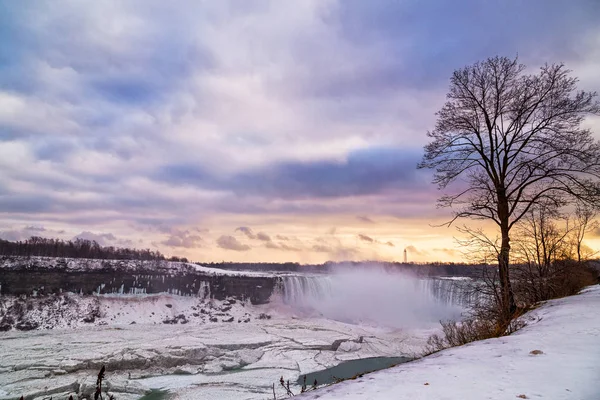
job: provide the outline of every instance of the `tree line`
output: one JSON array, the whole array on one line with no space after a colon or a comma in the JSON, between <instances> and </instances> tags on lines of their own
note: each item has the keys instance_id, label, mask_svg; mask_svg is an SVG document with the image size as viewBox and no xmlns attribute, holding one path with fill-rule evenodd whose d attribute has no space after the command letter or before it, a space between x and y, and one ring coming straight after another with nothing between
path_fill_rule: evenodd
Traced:
<instances>
[{"instance_id":1,"label":"tree line","mask_svg":"<svg viewBox=\"0 0 600 400\"><path fill-rule=\"evenodd\" d=\"M11 256L24 256L28 257L33 256L77 258L131 260L159 260L180 261L187 262L186 258L174 257L168 258L157 250L125 248L110 246L102 246L96 241L78 238L78 239L65 241L60 239L36 237L35 236L23 241L11 241L0 239L0 255Z\"/></svg>"}]
</instances>

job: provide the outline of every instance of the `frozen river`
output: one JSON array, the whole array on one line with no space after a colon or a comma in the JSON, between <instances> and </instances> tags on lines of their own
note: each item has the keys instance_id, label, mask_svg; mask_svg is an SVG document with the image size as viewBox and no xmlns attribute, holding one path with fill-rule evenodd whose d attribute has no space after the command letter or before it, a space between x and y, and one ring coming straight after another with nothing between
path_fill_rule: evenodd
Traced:
<instances>
[{"instance_id":1,"label":"frozen river","mask_svg":"<svg viewBox=\"0 0 600 400\"><path fill-rule=\"evenodd\" d=\"M420 350L428 333L428 329L405 331L365 327L323 319L295 319L275 316L268 320L256 320L243 324L220 323L200 325L155 325L139 324L116 326L96 326L24 332L12 331L1 334L0 385L0 399L11 398L22 395L34 398L52 395L56 398L68 398L69 393L92 393L95 382L95 376L101 365L105 364L107 369L107 387L119 399L138 399L150 389L166 389L178 399L216 398L223 399L264 399L272 396L272 384L282 376L294 385L298 377L304 374L334 366L345 360L381 356L413 355ZM276 387L278 394L284 397L283 389Z\"/></svg>"}]
</instances>

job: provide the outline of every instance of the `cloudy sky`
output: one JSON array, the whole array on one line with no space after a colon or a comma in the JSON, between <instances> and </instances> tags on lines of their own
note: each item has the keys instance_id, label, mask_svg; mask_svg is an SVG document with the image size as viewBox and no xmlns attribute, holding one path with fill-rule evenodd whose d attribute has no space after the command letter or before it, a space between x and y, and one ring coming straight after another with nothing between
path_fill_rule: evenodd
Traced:
<instances>
[{"instance_id":1,"label":"cloudy sky","mask_svg":"<svg viewBox=\"0 0 600 400\"><path fill-rule=\"evenodd\" d=\"M600 4L597 0L413 1L356 0L236 1L0 1L0 237L15 240L35 235L68 239L81 236L104 244L146 247L203 261L285 261L316 262L345 259L400 259L406 247L412 260L456 260L455 229L431 227L449 217L449 211L435 209L436 189L430 182L430 172L415 170L453 70L493 55L518 56L533 69L546 62L563 62L579 76L581 89L600 91ZM600 129L598 120L585 122Z\"/></svg>"}]
</instances>

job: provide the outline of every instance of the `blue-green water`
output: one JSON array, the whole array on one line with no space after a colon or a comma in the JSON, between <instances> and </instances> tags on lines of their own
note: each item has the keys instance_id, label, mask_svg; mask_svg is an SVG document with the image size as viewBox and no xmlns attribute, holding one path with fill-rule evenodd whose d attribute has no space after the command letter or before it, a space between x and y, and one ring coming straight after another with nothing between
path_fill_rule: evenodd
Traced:
<instances>
[{"instance_id":1,"label":"blue-green water","mask_svg":"<svg viewBox=\"0 0 600 400\"><path fill-rule=\"evenodd\" d=\"M140 400L165 400L169 399L169 392L166 390L151 390L151 392L150 392L139 399Z\"/></svg>"},{"instance_id":2,"label":"blue-green water","mask_svg":"<svg viewBox=\"0 0 600 400\"><path fill-rule=\"evenodd\" d=\"M372 357L368 358L346 361L333 367L327 369L306 374L306 385L310 388L316 378L318 385L333 383L339 379L346 379L351 378L357 375L384 369L405 362L413 360L408 357ZM300 386L303 383L304 375L298 378L297 382Z\"/></svg>"}]
</instances>

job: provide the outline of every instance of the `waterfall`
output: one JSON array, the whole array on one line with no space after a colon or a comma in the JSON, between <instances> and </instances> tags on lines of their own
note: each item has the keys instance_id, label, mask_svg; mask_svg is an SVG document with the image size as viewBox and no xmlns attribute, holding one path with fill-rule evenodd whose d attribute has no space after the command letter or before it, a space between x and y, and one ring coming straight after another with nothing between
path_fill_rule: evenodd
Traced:
<instances>
[{"instance_id":1,"label":"waterfall","mask_svg":"<svg viewBox=\"0 0 600 400\"><path fill-rule=\"evenodd\" d=\"M473 301L477 300L470 287L472 280L468 278L454 278L437 277L433 278L421 279L418 281L422 291L429 294L434 299L445 304L455 305L463 307L468 307Z\"/></svg>"},{"instance_id":2,"label":"waterfall","mask_svg":"<svg viewBox=\"0 0 600 400\"><path fill-rule=\"evenodd\" d=\"M280 290L284 304L305 306L309 305L314 301L321 301L332 295L331 277L327 276L318 276L305 275L301 276L286 276L282 278L283 286Z\"/></svg>"},{"instance_id":3,"label":"waterfall","mask_svg":"<svg viewBox=\"0 0 600 400\"><path fill-rule=\"evenodd\" d=\"M305 306L309 305L316 301L322 301L334 295L333 290L335 276L327 275L292 275L281 277L281 284L278 290L278 294L282 297L284 304ZM414 284L420 292L429 297L434 301L448 305L467 306L474 300L474 296L468 288L471 280L468 278L459 279L453 278L436 277L428 278L414 279Z\"/></svg>"},{"instance_id":4,"label":"waterfall","mask_svg":"<svg viewBox=\"0 0 600 400\"><path fill-rule=\"evenodd\" d=\"M446 278L423 279L396 273L390 273L377 269L362 269L358 270L345 270L326 275L291 275L281 276L275 295L286 306L305 315L322 317L350 323L362 323L391 326L401 328L437 324L440 319L458 319L470 299L466 288L469 280Z\"/></svg>"}]
</instances>

